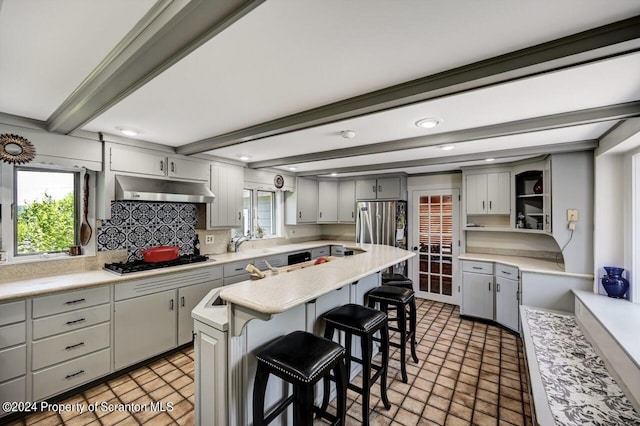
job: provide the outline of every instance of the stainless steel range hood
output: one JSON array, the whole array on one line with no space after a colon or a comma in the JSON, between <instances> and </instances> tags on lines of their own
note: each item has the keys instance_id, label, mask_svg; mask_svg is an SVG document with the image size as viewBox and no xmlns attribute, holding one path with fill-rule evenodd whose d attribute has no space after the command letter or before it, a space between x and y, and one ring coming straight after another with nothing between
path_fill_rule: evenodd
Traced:
<instances>
[{"instance_id":1,"label":"stainless steel range hood","mask_svg":"<svg viewBox=\"0 0 640 426\"><path fill-rule=\"evenodd\" d=\"M115 194L116 200L150 201L163 202L206 203L214 202L215 196L205 183L179 181L155 179L120 175L116 175Z\"/></svg>"}]
</instances>

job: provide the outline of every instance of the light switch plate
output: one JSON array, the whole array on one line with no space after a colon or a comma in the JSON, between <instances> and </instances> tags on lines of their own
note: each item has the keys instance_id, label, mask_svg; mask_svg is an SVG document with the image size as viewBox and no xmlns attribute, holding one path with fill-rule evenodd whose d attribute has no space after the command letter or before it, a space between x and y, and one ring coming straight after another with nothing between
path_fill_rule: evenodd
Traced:
<instances>
[{"instance_id":1,"label":"light switch plate","mask_svg":"<svg viewBox=\"0 0 640 426\"><path fill-rule=\"evenodd\" d=\"M578 220L578 210L576 209L568 209L567 212L567 221L570 222L577 222Z\"/></svg>"},{"instance_id":2,"label":"light switch plate","mask_svg":"<svg viewBox=\"0 0 640 426\"><path fill-rule=\"evenodd\" d=\"M205 238L205 244L213 244L214 242L214 235L206 235Z\"/></svg>"}]
</instances>

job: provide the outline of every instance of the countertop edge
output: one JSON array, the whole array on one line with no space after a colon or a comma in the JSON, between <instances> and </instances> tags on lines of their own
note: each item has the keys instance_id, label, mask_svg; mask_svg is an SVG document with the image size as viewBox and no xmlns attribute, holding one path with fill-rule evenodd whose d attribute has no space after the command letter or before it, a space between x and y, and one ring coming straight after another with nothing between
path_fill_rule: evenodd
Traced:
<instances>
[{"instance_id":1,"label":"countertop edge","mask_svg":"<svg viewBox=\"0 0 640 426\"><path fill-rule=\"evenodd\" d=\"M170 269L163 268L126 275L118 275L105 270L94 270L22 280L0 283L0 303L15 301L57 293L105 285L126 283L133 280L149 278L154 276L187 271L200 268L221 266L233 262L277 255L299 250L311 249L328 245L343 245L347 247L360 247L361 245L352 241L330 240L312 240L305 242L277 245L272 247L246 250L233 253L205 254L216 260L177 266Z\"/></svg>"}]
</instances>

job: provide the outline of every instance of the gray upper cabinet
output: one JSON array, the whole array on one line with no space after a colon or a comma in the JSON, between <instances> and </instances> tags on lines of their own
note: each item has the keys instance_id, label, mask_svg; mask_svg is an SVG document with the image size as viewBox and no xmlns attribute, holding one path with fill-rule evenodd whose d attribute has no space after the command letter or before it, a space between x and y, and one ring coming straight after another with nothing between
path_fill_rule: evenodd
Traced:
<instances>
[{"instance_id":1,"label":"gray upper cabinet","mask_svg":"<svg viewBox=\"0 0 640 426\"><path fill-rule=\"evenodd\" d=\"M356 200L370 200L374 199L383 200L402 200L406 199L406 177L398 176L373 179L360 179L356 181Z\"/></svg>"},{"instance_id":2,"label":"gray upper cabinet","mask_svg":"<svg viewBox=\"0 0 640 426\"><path fill-rule=\"evenodd\" d=\"M296 187L294 192L286 192L285 199L285 224L292 225L303 223L316 223L318 214L318 184L317 180L308 178L296 177Z\"/></svg>"},{"instance_id":3,"label":"gray upper cabinet","mask_svg":"<svg viewBox=\"0 0 640 426\"><path fill-rule=\"evenodd\" d=\"M338 221L338 181L318 181L318 223L334 223Z\"/></svg>"},{"instance_id":4,"label":"gray upper cabinet","mask_svg":"<svg viewBox=\"0 0 640 426\"><path fill-rule=\"evenodd\" d=\"M338 222L347 223L351 223L355 222L355 181L351 180L347 180L345 181L339 181L338 186Z\"/></svg>"},{"instance_id":5,"label":"gray upper cabinet","mask_svg":"<svg viewBox=\"0 0 640 426\"><path fill-rule=\"evenodd\" d=\"M506 215L510 215L510 196L511 192L510 187L510 182L511 176L510 172L498 172L492 173L471 174L466 176L466 211L468 215L491 214Z\"/></svg>"},{"instance_id":6,"label":"gray upper cabinet","mask_svg":"<svg viewBox=\"0 0 640 426\"><path fill-rule=\"evenodd\" d=\"M123 172L155 176L176 178L193 180L208 181L208 163L167 154L161 151L143 150L136 150L118 147L112 147L110 151L110 170L116 172Z\"/></svg>"},{"instance_id":7,"label":"gray upper cabinet","mask_svg":"<svg viewBox=\"0 0 640 426\"><path fill-rule=\"evenodd\" d=\"M216 197L213 203L208 204L208 228L237 228L242 226L243 194L244 168L239 166L224 164L223 163L211 165L211 189Z\"/></svg>"}]
</instances>

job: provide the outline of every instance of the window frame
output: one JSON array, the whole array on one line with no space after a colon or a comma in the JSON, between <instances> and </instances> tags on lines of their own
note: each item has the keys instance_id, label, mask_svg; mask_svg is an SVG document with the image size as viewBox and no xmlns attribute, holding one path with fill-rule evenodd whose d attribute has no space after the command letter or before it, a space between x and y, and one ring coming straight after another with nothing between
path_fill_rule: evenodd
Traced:
<instances>
[{"instance_id":1,"label":"window frame","mask_svg":"<svg viewBox=\"0 0 640 426\"><path fill-rule=\"evenodd\" d=\"M275 238L280 237L282 228L281 224L282 212L282 198L281 191L267 189L244 187L243 190L243 198L244 200L244 191L247 191L251 194L250 199L250 213L244 216L248 217L249 230L245 230L245 224L243 223L241 230L242 235L247 235L247 233L253 238L257 238L256 231L258 224L258 193L272 193L271 210L272 215L271 220L272 225L271 234L263 235L263 238ZM245 211L244 202L243 200L243 213Z\"/></svg>"},{"instance_id":2,"label":"window frame","mask_svg":"<svg viewBox=\"0 0 640 426\"><path fill-rule=\"evenodd\" d=\"M81 194L82 176L88 172L84 169L60 167L44 165L14 165L11 169L11 214L10 227L12 258L22 260L29 260L38 259L48 255L58 255L67 253L69 250L64 250L48 252L26 253L22 254L18 253L18 216L17 212L18 204L18 171L29 171L47 173L61 173L72 174L74 179L73 189L74 203L74 232L73 245L79 245L79 232L82 214L81 209Z\"/></svg>"}]
</instances>

